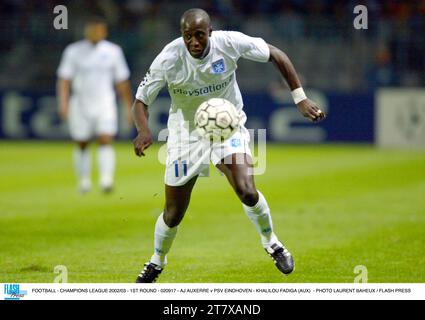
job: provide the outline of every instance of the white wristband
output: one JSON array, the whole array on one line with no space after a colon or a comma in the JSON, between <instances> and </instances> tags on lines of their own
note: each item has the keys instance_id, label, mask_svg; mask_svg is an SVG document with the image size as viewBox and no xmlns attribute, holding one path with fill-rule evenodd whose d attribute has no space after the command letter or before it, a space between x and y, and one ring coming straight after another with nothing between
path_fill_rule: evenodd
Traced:
<instances>
[{"instance_id":1,"label":"white wristband","mask_svg":"<svg viewBox=\"0 0 425 320\"><path fill-rule=\"evenodd\" d=\"M302 87L299 87L291 92L291 94L293 98L295 104L297 104L302 101L306 99L308 99L307 98Z\"/></svg>"}]
</instances>

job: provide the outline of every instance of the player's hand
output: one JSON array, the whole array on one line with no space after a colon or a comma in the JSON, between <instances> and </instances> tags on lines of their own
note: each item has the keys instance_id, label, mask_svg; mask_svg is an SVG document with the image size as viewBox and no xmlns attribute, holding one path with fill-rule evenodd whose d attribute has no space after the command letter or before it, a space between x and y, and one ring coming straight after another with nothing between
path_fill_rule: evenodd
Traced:
<instances>
[{"instance_id":1,"label":"player's hand","mask_svg":"<svg viewBox=\"0 0 425 320\"><path fill-rule=\"evenodd\" d=\"M153 142L152 136L150 132L139 132L137 136L133 141L134 149L135 153L138 157L143 156L145 156L144 150L146 150Z\"/></svg>"},{"instance_id":2,"label":"player's hand","mask_svg":"<svg viewBox=\"0 0 425 320\"><path fill-rule=\"evenodd\" d=\"M59 110L59 116L61 120L66 121L68 118L68 108L66 107L61 107Z\"/></svg>"},{"instance_id":3,"label":"player's hand","mask_svg":"<svg viewBox=\"0 0 425 320\"><path fill-rule=\"evenodd\" d=\"M326 118L325 114L314 102L309 99L305 99L297 104L298 109L303 115L305 117L309 119L314 122L319 122Z\"/></svg>"}]
</instances>

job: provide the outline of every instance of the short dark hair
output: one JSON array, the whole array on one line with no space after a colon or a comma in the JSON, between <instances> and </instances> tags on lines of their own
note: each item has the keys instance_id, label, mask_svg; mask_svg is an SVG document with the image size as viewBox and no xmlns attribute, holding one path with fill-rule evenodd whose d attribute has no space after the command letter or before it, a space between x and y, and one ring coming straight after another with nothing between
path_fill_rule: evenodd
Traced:
<instances>
[{"instance_id":1,"label":"short dark hair","mask_svg":"<svg viewBox=\"0 0 425 320\"><path fill-rule=\"evenodd\" d=\"M107 25L107 21L104 17L97 15L90 15L92 16L88 16L85 20L85 25L102 24Z\"/></svg>"},{"instance_id":2,"label":"short dark hair","mask_svg":"<svg viewBox=\"0 0 425 320\"><path fill-rule=\"evenodd\" d=\"M186 10L181 17L180 22L180 26L182 26L186 21L191 20L198 18L201 18L205 20L208 24L209 25L211 25L211 20L209 15L205 10L198 8L191 8L193 9Z\"/></svg>"}]
</instances>

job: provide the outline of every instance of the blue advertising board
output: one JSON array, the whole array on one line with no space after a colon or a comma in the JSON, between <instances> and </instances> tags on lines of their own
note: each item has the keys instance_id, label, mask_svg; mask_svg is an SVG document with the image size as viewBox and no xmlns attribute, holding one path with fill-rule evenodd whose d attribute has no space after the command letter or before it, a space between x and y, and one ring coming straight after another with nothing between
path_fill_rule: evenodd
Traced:
<instances>
[{"instance_id":1,"label":"blue advertising board","mask_svg":"<svg viewBox=\"0 0 425 320\"><path fill-rule=\"evenodd\" d=\"M318 124L314 124L302 117L291 100L289 94L283 97L275 97L271 94L261 93L250 93L244 94L244 108L248 116L247 128L256 129L266 129L268 141L292 143L354 142L373 142L374 136L374 97L373 93L363 94L347 94L325 93L308 89L307 94L312 100L317 102L328 115L326 120ZM53 92L38 93L8 91L10 92L0 92L0 139L43 139L56 140L69 139L67 124L60 121L57 114L57 102ZM166 125L170 101L167 95L162 95L150 108L150 126L156 136ZM125 119L121 111L119 139L129 139L134 136L134 129L127 125Z\"/></svg>"}]
</instances>

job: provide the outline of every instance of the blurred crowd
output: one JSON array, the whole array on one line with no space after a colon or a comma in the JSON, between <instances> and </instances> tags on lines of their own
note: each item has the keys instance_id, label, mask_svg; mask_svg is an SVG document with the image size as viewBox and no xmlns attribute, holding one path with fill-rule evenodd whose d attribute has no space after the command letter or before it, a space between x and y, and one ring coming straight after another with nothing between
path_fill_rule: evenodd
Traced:
<instances>
[{"instance_id":1,"label":"blurred crowd","mask_svg":"<svg viewBox=\"0 0 425 320\"><path fill-rule=\"evenodd\" d=\"M353 26L353 9L360 1L326 0L309 1L305 0L211 0L195 1L181 0L177 1L165 0L74 0L70 1L42 0L1 0L0 5L0 90L9 89L48 91L54 89L55 73L62 51L67 44L82 38L82 27L84 18L89 15L100 15L108 20L110 31L110 40L122 46L131 69L133 85L137 85L152 60L165 44L179 36L179 17L189 7L202 7L212 15L214 29L238 30L253 36L259 36L287 52L302 75L307 81L306 86L332 91L365 91L384 86L425 86L425 0L365 0L360 2L368 8L368 30L356 30ZM263 65L243 62L238 77L241 85L249 90L266 90L268 84L277 80L275 73L267 71ZM56 30L53 26L54 15L53 8L61 4L68 8L69 26L68 30Z\"/></svg>"}]
</instances>

